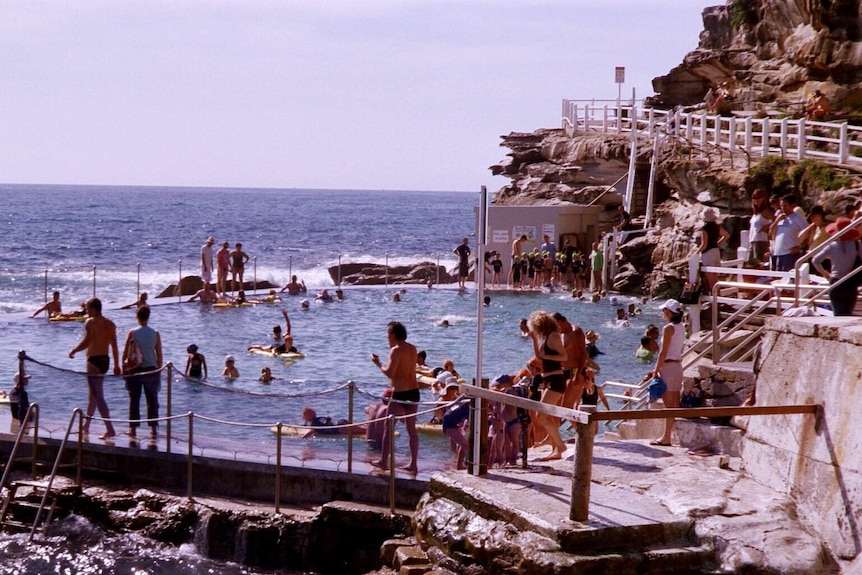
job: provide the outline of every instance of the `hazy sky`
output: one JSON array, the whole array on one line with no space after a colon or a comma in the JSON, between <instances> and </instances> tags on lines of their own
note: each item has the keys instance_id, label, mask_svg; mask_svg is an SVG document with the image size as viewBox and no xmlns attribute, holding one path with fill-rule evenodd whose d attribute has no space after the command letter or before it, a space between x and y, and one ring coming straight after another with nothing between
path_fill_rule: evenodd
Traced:
<instances>
[{"instance_id":1,"label":"hazy sky","mask_svg":"<svg viewBox=\"0 0 862 575\"><path fill-rule=\"evenodd\" d=\"M652 93L651 78L666 73L697 45L702 9L724 0L460 0L208 0L83 1L0 0L0 182L477 191L482 184L494 191L507 181L490 175L487 167L505 157L499 135L559 125L562 98L616 98L614 66L626 66L625 97L636 87L638 98Z\"/></svg>"}]
</instances>

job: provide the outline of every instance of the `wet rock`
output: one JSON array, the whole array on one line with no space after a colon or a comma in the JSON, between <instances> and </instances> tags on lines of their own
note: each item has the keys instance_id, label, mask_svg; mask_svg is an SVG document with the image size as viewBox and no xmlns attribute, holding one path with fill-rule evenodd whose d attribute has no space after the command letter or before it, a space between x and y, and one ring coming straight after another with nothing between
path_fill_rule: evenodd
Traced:
<instances>
[{"instance_id":1,"label":"wet rock","mask_svg":"<svg viewBox=\"0 0 862 575\"><path fill-rule=\"evenodd\" d=\"M180 295L185 296L193 295L203 287L203 282L200 276L194 275L181 278L179 286L179 290L176 284L171 284L155 296L156 298L177 297ZM243 281L241 289L248 291L279 288L280 286L275 285L268 281L264 280L258 280L257 282L251 281ZM211 289L215 290L215 284L210 283Z\"/></svg>"},{"instance_id":2,"label":"wet rock","mask_svg":"<svg viewBox=\"0 0 862 575\"><path fill-rule=\"evenodd\" d=\"M383 285L388 282L390 284L425 284L429 281L438 284L438 276L441 284L453 283L456 279L442 266L438 266L431 262L421 262L415 265L403 266L388 266L371 263L353 263L331 266L328 270L334 284L338 284L339 276L342 284L353 285Z\"/></svg>"}]
</instances>

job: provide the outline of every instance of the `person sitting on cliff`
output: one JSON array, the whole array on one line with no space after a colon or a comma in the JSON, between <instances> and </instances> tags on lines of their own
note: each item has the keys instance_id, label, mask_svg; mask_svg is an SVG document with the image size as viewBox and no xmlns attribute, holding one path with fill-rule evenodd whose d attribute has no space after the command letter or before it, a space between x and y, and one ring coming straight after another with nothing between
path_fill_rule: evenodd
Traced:
<instances>
[{"instance_id":1,"label":"person sitting on cliff","mask_svg":"<svg viewBox=\"0 0 862 575\"><path fill-rule=\"evenodd\" d=\"M818 89L807 99L804 109L806 119L814 121L823 121L827 115L831 112L831 107L828 98Z\"/></svg>"},{"instance_id":2,"label":"person sitting on cliff","mask_svg":"<svg viewBox=\"0 0 862 575\"><path fill-rule=\"evenodd\" d=\"M291 276L291 281L286 284L281 290L282 293L287 291L289 295L297 295L301 293L306 293L307 289L303 281L298 283L296 274Z\"/></svg>"}]
</instances>

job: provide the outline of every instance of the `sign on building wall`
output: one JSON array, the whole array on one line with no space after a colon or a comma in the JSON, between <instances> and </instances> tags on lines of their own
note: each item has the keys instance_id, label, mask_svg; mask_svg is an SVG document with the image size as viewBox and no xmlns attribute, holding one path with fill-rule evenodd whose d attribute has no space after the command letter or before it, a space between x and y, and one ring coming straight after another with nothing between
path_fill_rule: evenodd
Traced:
<instances>
[{"instance_id":1,"label":"sign on building wall","mask_svg":"<svg viewBox=\"0 0 862 575\"><path fill-rule=\"evenodd\" d=\"M542 236L548 236L553 243L555 240L555 224L543 224L542 229Z\"/></svg>"},{"instance_id":2,"label":"sign on building wall","mask_svg":"<svg viewBox=\"0 0 862 575\"><path fill-rule=\"evenodd\" d=\"M513 238L519 238L523 235L525 235L529 241L535 241L536 239L537 228L534 226L513 226L512 230L512 234Z\"/></svg>"},{"instance_id":3,"label":"sign on building wall","mask_svg":"<svg viewBox=\"0 0 862 575\"><path fill-rule=\"evenodd\" d=\"M509 243L509 237L508 230L492 230L492 243Z\"/></svg>"}]
</instances>

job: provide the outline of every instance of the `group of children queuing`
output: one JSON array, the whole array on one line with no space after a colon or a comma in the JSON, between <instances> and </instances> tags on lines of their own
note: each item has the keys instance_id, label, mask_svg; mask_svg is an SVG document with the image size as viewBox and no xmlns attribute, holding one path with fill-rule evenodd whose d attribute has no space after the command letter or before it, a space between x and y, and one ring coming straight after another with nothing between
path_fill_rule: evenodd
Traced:
<instances>
[{"instance_id":1,"label":"group of children queuing","mask_svg":"<svg viewBox=\"0 0 862 575\"><path fill-rule=\"evenodd\" d=\"M506 285L514 289L535 289L556 284L565 284L574 289L588 289L590 281L590 264L586 254L568 246L567 252L557 252L543 251L536 247L530 252L513 256L511 268L505 281ZM490 273L491 280L490 285L493 289L503 287L504 278L502 276L503 265L499 252L493 251L486 256L486 272Z\"/></svg>"}]
</instances>

